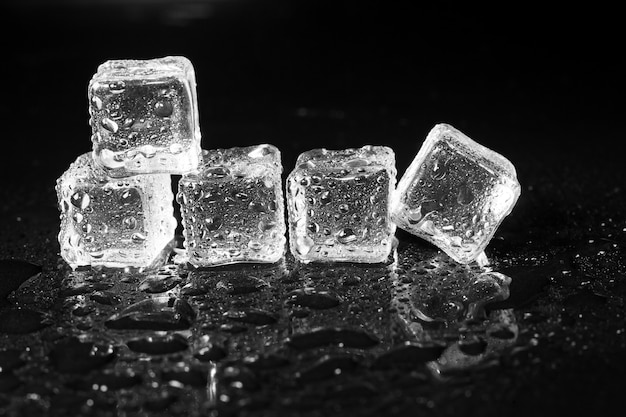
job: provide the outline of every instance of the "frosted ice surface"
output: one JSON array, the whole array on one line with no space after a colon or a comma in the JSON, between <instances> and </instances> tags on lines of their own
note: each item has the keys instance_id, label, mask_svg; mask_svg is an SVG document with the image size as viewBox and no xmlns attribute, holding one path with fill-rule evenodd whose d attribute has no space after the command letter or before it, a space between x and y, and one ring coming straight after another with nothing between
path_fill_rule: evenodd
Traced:
<instances>
[{"instance_id":1,"label":"frosted ice surface","mask_svg":"<svg viewBox=\"0 0 626 417\"><path fill-rule=\"evenodd\" d=\"M195 73L190 61L183 57L171 56L146 60L110 60L101 64L89 83L88 93L94 158L96 162L107 170L110 176L119 177L140 173L163 173L182 174L196 168L200 157L200 135L197 106Z\"/></svg>"},{"instance_id":2,"label":"frosted ice surface","mask_svg":"<svg viewBox=\"0 0 626 417\"><path fill-rule=\"evenodd\" d=\"M396 225L390 219L390 199L396 183L395 155L391 148L380 146L366 146L356 149L336 150L316 149L303 153L298 157L295 168L290 174L287 181L287 199L289 223L290 250L296 258L303 262L345 262L372 263L384 262L390 254Z\"/></svg>"},{"instance_id":3,"label":"frosted ice surface","mask_svg":"<svg viewBox=\"0 0 626 417\"><path fill-rule=\"evenodd\" d=\"M180 204L184 230L185 243L190 263L197 267L203 267L246 262L273 263L282 258L285 252L286 233L282 183L281 176L282 172L281 155L276 147L266 144L254 146L202 151L203 160L197 171L185 174L179 182L177 200Z\"/></svg>"},{"instance_id":4,"label":"frosted ice surface","mask_svg":"<svg viewBox=\"0 0 626 417\"><path fill-rule=\"evenodd\" d=\"M94 163L91 152L78 157L57 181L56 189L61 216L60 232L58 236L62 257L74 269L80 266L133 267L148 267L153 262L174 238L176 220L173 214L173 196L170 176L166 174L140 175L117 179L107 176L105 172Z\"/></svg>"},{"instance_id":5,"label":"frosted ice surface","mask_svg":"<svg viewBox=\"0 0 626 417\"><path fill-rule=\"evenodd\" d=\"M438 124L431 130L417 155L399 182L392 203L392 218L399 227L436 245L456 261L462 263L469 263L481 255L504 218L510 213L520 194L520 186L517 180L514 166L503 156L477 143L458 130L447 124Z\"/></svg>"}]
</instances>

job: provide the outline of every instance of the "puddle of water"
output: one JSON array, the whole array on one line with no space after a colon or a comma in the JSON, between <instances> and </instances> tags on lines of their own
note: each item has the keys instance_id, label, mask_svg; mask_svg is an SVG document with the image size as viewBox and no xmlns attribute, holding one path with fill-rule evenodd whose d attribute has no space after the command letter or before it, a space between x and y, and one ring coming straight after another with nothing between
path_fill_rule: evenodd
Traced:
<instances>
[{"instance_id":1,"label":"puddle of water","mask_svg":"<svg viewBox=\"0 0 626 417\"><path fill-rule=\"evenodd\" d=\"M428 381L450 379L460 370L480 369L516 343L519 331L512 309L491 310L484 308L508 298L510 278L487 266L460 266L433 250L408 245L387 265L338 264L302 266L289 257L275 265L240 265L198 270L171 263L150 271L87 270L66 272L52 309L43 313L13 305L1 310L0 338L14 337L14 350L0 350L0 392L12 393L0 408L17 414L28 409L94 414L110 412L113 402L120 415L145 412L170 415L207 414L216 411L226 414L280 412L302 415L321 405L344 411L361 407L397 385L426 386Z\"/></svg>"}]
</instances>

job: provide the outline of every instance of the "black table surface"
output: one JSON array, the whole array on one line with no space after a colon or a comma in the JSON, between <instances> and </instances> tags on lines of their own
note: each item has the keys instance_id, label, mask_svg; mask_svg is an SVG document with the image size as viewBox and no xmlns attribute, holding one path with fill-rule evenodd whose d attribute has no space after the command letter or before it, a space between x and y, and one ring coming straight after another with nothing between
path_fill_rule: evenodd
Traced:
<instances>
[{"instance_id":1,"label":"black table surface","mask_svg":"<svg viewBox=\"0 0 626 417\"><path fill-rule=\"evenodd\" d=\"M0 198L0 415L545 415L610 411L621 408L626 368L625 280L626 207L622 128L625 67L616 10L598 8L573 10L463 8L356 2L150 1L40 2L6 2L2 15L17 28L4 34L2 122L4 145L0 158L3 180ZM511 215L505 219L486 251L494 271L510 276L509 295L491 299L483 294L478 319L444 321L432 328L416 317L404 317L399 304L411 308L454 301L468 308L473 272L449 262L436 248L399 229L396 264L371 266L355 265L301 266L288 256L277 266L246 265L194 272L184 265L166 267L157 274L94 270L72 272L59 256L59 217L54 182L77 156L91 150L86 86L99 64L109 59L151 58L169 55L186 55L195 67L203 149L271 143L280 148L286 174L301 151L322 147L337 149L373 144L392 146L401 176L432 126L445 121L510 159L516 167L523 193ZM142 299L151 309L168 313L143 329L114 328L111 318ZM456 367L444 368L442 348L458 348ZM436 297L424 299L419 290L446 281ZM411 321L426 329L427 338L411 331Z\"/></svg>"}]
</instances>

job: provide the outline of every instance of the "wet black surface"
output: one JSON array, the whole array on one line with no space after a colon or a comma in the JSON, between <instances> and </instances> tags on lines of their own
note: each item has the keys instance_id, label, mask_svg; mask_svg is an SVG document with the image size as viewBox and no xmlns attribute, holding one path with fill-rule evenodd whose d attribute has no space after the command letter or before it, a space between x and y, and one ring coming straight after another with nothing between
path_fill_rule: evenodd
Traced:
<instances>
[{"instance_id":1,"label":"wet black surface","mask_svg":"<svg viewBox=\"0 0 626 417\"><path fill-rule=\"evenodd\" d=\"M37 36L36 43L13 35L6 55L11 73L0 108L6 117L0 212L0 415L140 415L363 416L552 415L611 412L622 407L623 378L626 373L626 274L626 175L620 150L625 137L619 128L624 57L613 49L617 31L609 10L588 10L565 19L559 13L521 11L517 17L498 20L477 11L427 8L395 9L352 3L252 6L246 2L180 2L180 6L139 6L116 4L77 8L68 0L59 6L10 5L8 16ZM196 67L203 147L223 147L268 142L280 147L286 172L290 170L298 153L316 147L339 148L373 143L393 146L401 174L433 124L446 121L512 160L518 170L523 195L486 250L492 264L487 268L458 266L433 247L399 230L395 255L386 265L299 265L289 256L276 265L243 265L195 271L171 258L161 270L141 273L106 270L71 271L58 255L58 217L53 182L77 156L90 149L86 86L97 65L107 59L163 56L169 54L187 55Z\"/></svg>"}]
</instances>

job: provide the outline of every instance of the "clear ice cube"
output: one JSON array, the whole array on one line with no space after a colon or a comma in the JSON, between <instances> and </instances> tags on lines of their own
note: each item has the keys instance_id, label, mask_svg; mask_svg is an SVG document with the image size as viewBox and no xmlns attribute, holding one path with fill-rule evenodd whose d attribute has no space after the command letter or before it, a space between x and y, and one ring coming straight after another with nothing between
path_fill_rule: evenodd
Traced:
<instances>
[{"instance_id":1,"label":"clear ice cube","mask_svg":"<svg viewBox=\"0 0 626 417\"><path fill-rule=\"evenodd\" d=\"M392 218L399 227L434 244L459 263L469 263L477 259L486 247L504 218L510 213L520 194L520 188L514 167L511 162L501 155L477 143L455 128L446 124L438 124L431 130L417 155L400 180L392 201Z\"/></svg>"},{"instance_id":2,"label":"clear ice cube","mask_svg":"<svg viewBox=\"0 0 626 417\"><path fill-rule=\"evenodd\" d=\"M188 253L189 263L197 267L204 267L238 263L273 263L282 258L285 251L285 230L284 203L281 177L282 168L280 151L272 145L263 144L255 146L202 151L203 160L197 171L185 174L179 182L177 200L180 204L185 239L184 244Z\"/></svg>"},{"instance_id":3,"label":"clear ice cube","mask_svg":"<svg viewBox=\"0 0 626 417\"><path fill-rule=\"evenodd\" d=\"M396 181L395 154L389 147L368 145L357 149L336 150L314 149L301 154L296 161L296 166L287 179L287 199L289 223L290 250L296 258L303 262L335 262L380 263L387 259L391 251L396 226L390 219L390 200Z\"/></svg>"},{"instance_id":4,"label":"clear ice cube","mask_svg":"<svg viewBox=\"0 0 626 417\"><path fill-rule=\"evenodd\" d=\"M114 177L121 177L141 173L163 173L182 174L196 168L200 157L200 133L199 129L195 74L192 64L187 58L176 56L144 60L109 60L100 65L89 83L88 94L94 159Z\"/></svg>"},{"instance_id":5,"label":"clear ice cube","mask_svg":"<svg viewBox=\"0 0 626 417\"><path fill-rule=\"evenodd\" d=\"M111 178L99 167L94 163L91 152L78 157L56 182L56 189L61 216L60 232L58 236L62 257L74 269L80 266L101 266L117 268L134 267L141 268L151 266L173 239L177 223L173 213L173 196L170 176L166 174L138 175L125 178Z\"/></svg>"}]
</instances>

